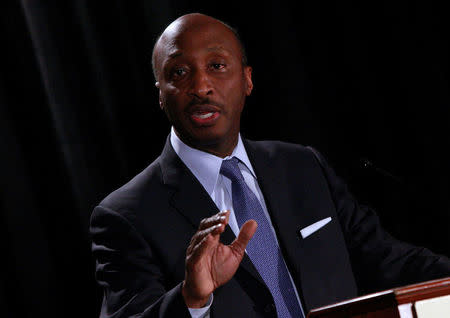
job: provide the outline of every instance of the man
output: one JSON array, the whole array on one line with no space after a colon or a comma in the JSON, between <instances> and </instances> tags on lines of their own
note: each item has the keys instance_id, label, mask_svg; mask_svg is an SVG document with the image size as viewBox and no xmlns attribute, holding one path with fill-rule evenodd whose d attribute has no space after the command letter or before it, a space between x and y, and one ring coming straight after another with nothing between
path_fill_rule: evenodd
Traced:
<instances>
[{"instance_id":1,"label":"man","mask_svg":"<svg viewBox=\"0 0 450 318\"><path fill-rule=\"evenodd\" d=\"M169 25L155 44L153 62L160 107L165 111L173 127L161 156L130 182L110 195L94 210L91 222L94 256L97 261L97 279L105 290L101 317L124 317L302 317L312 308L353 297L366 292L450 275L450 261L446 258L395 240L383 231L374 212L358 204L320 155L311 148L278 142L253 142L240 138L240 117L246 98L252 91L252 69L247 64L244 50L235 32L222 22L201 14L189 14L179 18Z\"/></svg>"}]
</instances>

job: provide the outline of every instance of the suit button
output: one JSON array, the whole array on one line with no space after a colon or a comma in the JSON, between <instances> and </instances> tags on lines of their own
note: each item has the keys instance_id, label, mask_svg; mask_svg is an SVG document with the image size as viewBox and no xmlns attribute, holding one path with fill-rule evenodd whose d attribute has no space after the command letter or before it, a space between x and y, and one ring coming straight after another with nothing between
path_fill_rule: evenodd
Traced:
<instances>
[{"instance_id":1,"label":"suit button","mask_svg":"<svg viewBox=\"0 0 450 318\"><path fill-rule=\"evenodd\" d=\"M264 312L266 313L270 313L275 311L276 309L275 305L274 303L271 303L267 304L264 308Z\"/></svg>"}]
</instances>

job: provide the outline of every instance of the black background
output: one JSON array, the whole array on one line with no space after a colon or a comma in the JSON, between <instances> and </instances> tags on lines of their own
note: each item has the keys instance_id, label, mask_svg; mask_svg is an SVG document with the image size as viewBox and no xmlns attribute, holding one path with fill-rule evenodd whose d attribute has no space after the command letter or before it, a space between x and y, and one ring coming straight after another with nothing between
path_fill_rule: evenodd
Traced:
<instances>
[{"instance_id":1,"label":"black background","mask_svg":"<svg viewBox=\"0 0 450 318\"><path fill-rule=\"evenodd\" d=\"M102 293L95 283L88 231L91 210L103 197L138 173L159 155L170 127L159 108L150 63L154 39L172 19L189 12L202 12L224 20L239 30L246 45L255 87L244 111L242 133L250 139L276 139L314 146L327 158L361 201L376 208L385 227L396 237L450 256L449 143L449 20L444 5L436 1L280 1L268 2L118 1L4 1L1 6L0 119L0 162L1 256L0 315L8 317L97 317ZM390 177L362 164L363 157L398 178Z\"/></svg>"}]
</instances>

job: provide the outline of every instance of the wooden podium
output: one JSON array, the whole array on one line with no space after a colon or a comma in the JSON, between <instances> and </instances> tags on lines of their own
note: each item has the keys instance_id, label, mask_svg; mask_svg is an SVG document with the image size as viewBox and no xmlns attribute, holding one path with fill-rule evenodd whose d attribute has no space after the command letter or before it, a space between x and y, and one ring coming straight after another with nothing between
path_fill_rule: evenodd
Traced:
<instances>
[{"instance_id":1,"label":"wooden podium","mask_svg":"<svg viewBox=\"0 0 450 318\"><path fill-rule=\"evenodd\" d=\"M342 318L346 317L357 318L389 318L393 317L400 318L426 318L430 317L437 318L450 318L450 277L442 279L435 280L393 289L380 292L352 299L312 310L307 317L310 318Z\"/></svg>"}]
</instances>

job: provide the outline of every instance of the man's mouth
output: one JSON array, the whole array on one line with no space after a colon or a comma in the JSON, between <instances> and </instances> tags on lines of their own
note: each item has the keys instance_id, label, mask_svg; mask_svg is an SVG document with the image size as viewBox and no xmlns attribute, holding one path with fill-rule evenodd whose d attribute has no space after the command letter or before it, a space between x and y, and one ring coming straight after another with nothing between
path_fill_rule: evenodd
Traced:
<instances>
[{"instance_id":1,"label":"man's mouth","mask_svg":"<svg viewBox=\"0 0 450 318\"><path fill-rule=\"evenodd\" d=\"M214 123L218 117L219 117L220 113L216 111L195 111L190 114L190 116L191 120L197 125L204 126L208 126L214 124Z\"/></svg>"},{"instance_id":2,"label":"man's mouth","mask_svg":"<svg viewBox=\"0 0 450 318\"><path fill-rule=\"evenodd\" d=\"M205 119L211 117L216 112L197 112L193 113L193 115L194 116L201 119Z\"/></svg>"}]
</instances>

